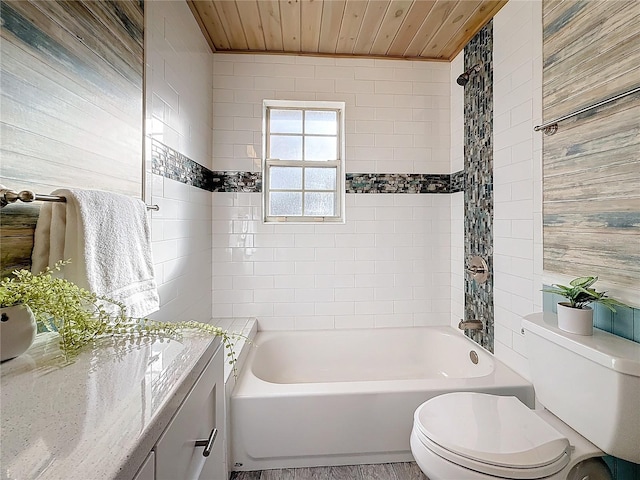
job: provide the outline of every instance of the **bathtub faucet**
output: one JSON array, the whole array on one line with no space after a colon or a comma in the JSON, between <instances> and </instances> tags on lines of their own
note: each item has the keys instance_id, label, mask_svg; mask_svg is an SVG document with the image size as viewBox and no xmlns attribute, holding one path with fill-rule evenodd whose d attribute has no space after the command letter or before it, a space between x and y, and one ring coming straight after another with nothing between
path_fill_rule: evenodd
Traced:
<instances>
[{"instance_id":1,"label":"bathtub faucet","mask_svg":"<svg viewBox=\"0 0 640 480\"><path fill-rule=\"evenodd\" d=\"M458 328L462 330L482 330L484 326L482 321L480 320L461 320L458 325Z\"/></svg>"}]
</instances>

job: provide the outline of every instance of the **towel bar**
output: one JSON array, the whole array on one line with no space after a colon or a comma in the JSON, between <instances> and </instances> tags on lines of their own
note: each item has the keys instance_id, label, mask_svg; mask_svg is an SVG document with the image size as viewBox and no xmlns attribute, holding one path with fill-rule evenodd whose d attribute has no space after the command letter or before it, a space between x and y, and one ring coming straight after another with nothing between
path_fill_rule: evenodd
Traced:
<instances>
[{"instance_id":1,"label":"towel bar","mask_svg":"<svg viewBox=\"0 0 640 480\"><path fill-rule=\"evenodd\" d=\"M562 121L607 104L627 96L640 92L640 85L627 91L583 108L556 119L534 127L534 131L543 131L545 135L552 135L556 133L558 129L558 123Z\"/></svg>"},{"instance_id":2,"label":"towel bar","mask_svg":"<svg viewBox=\"0 0 640 480\"><path fill-rule=\"evenodd\" d=\"M0 208L5 207L6 205L14 203L19 200L28 203L35 201L56 202L66 202L66 197L55 195L38 194L28 190L23 190L18 192L5 188L0 185ZM146 205L147 210L159 211L159 206L155 204L153 205Z\"/></svg>"}]
</instances>

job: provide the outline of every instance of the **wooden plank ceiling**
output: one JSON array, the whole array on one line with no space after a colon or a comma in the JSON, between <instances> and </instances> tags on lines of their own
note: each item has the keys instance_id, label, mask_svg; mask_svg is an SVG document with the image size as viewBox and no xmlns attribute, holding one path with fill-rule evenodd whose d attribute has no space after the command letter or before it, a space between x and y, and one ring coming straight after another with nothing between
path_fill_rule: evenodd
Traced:
<instances>
[{"instance_id":1,"label":"wooden plank ceiling","mask_svg":"<svg viewBox=\"0 0 640 480\"><path fill-rule=\"evenodd\" d=\"M468 42L497 12L508 0L188 0L189 5L213 52L285 53L336 56L383 57L451 61Z\"/></svg>"}]
</instances>

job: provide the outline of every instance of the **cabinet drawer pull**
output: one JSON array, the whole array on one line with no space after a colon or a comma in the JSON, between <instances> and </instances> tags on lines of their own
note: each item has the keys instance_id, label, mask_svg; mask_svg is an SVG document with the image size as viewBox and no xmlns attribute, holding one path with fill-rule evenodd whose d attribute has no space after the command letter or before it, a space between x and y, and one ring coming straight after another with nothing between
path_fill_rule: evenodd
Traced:
<instances>
[{"instance_id":1,"label":"cabinet drawer pull","mask_svg":"<svg viewBox=\"0 0 640 480\"><path fill-rule=\"evenodd\" d=\"M204 457L208 457L210 454L218 432L217 428L213 428L208 439L206 440L197 440L195 443L195 447L205 447L203 454Z\"/></svg>"}]
</instances>

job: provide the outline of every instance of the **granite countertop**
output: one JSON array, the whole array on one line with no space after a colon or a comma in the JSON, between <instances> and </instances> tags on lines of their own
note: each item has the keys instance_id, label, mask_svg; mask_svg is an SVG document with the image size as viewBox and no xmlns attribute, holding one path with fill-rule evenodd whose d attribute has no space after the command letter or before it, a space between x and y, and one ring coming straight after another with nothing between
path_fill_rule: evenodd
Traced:
<instances>
[{"instance_id":1,"label":"granite countertop","mask_svg":"<svg viewBox=\"0 0 640 480\"><path fill-rule=\"evenodd\" d=\"M138 345L120 344L110 340L97 348L84 350L73 363L66 362L58 347L58 335L49 333L38 334L32 347L19 357L1 364L0 403L1 436L0 459L1 479L36 479L66 480L77 479L131 479L135 474L221 342L219 338L188 333L179 341L158 340L142 342Z\"/></svg>"}]
</instances>

